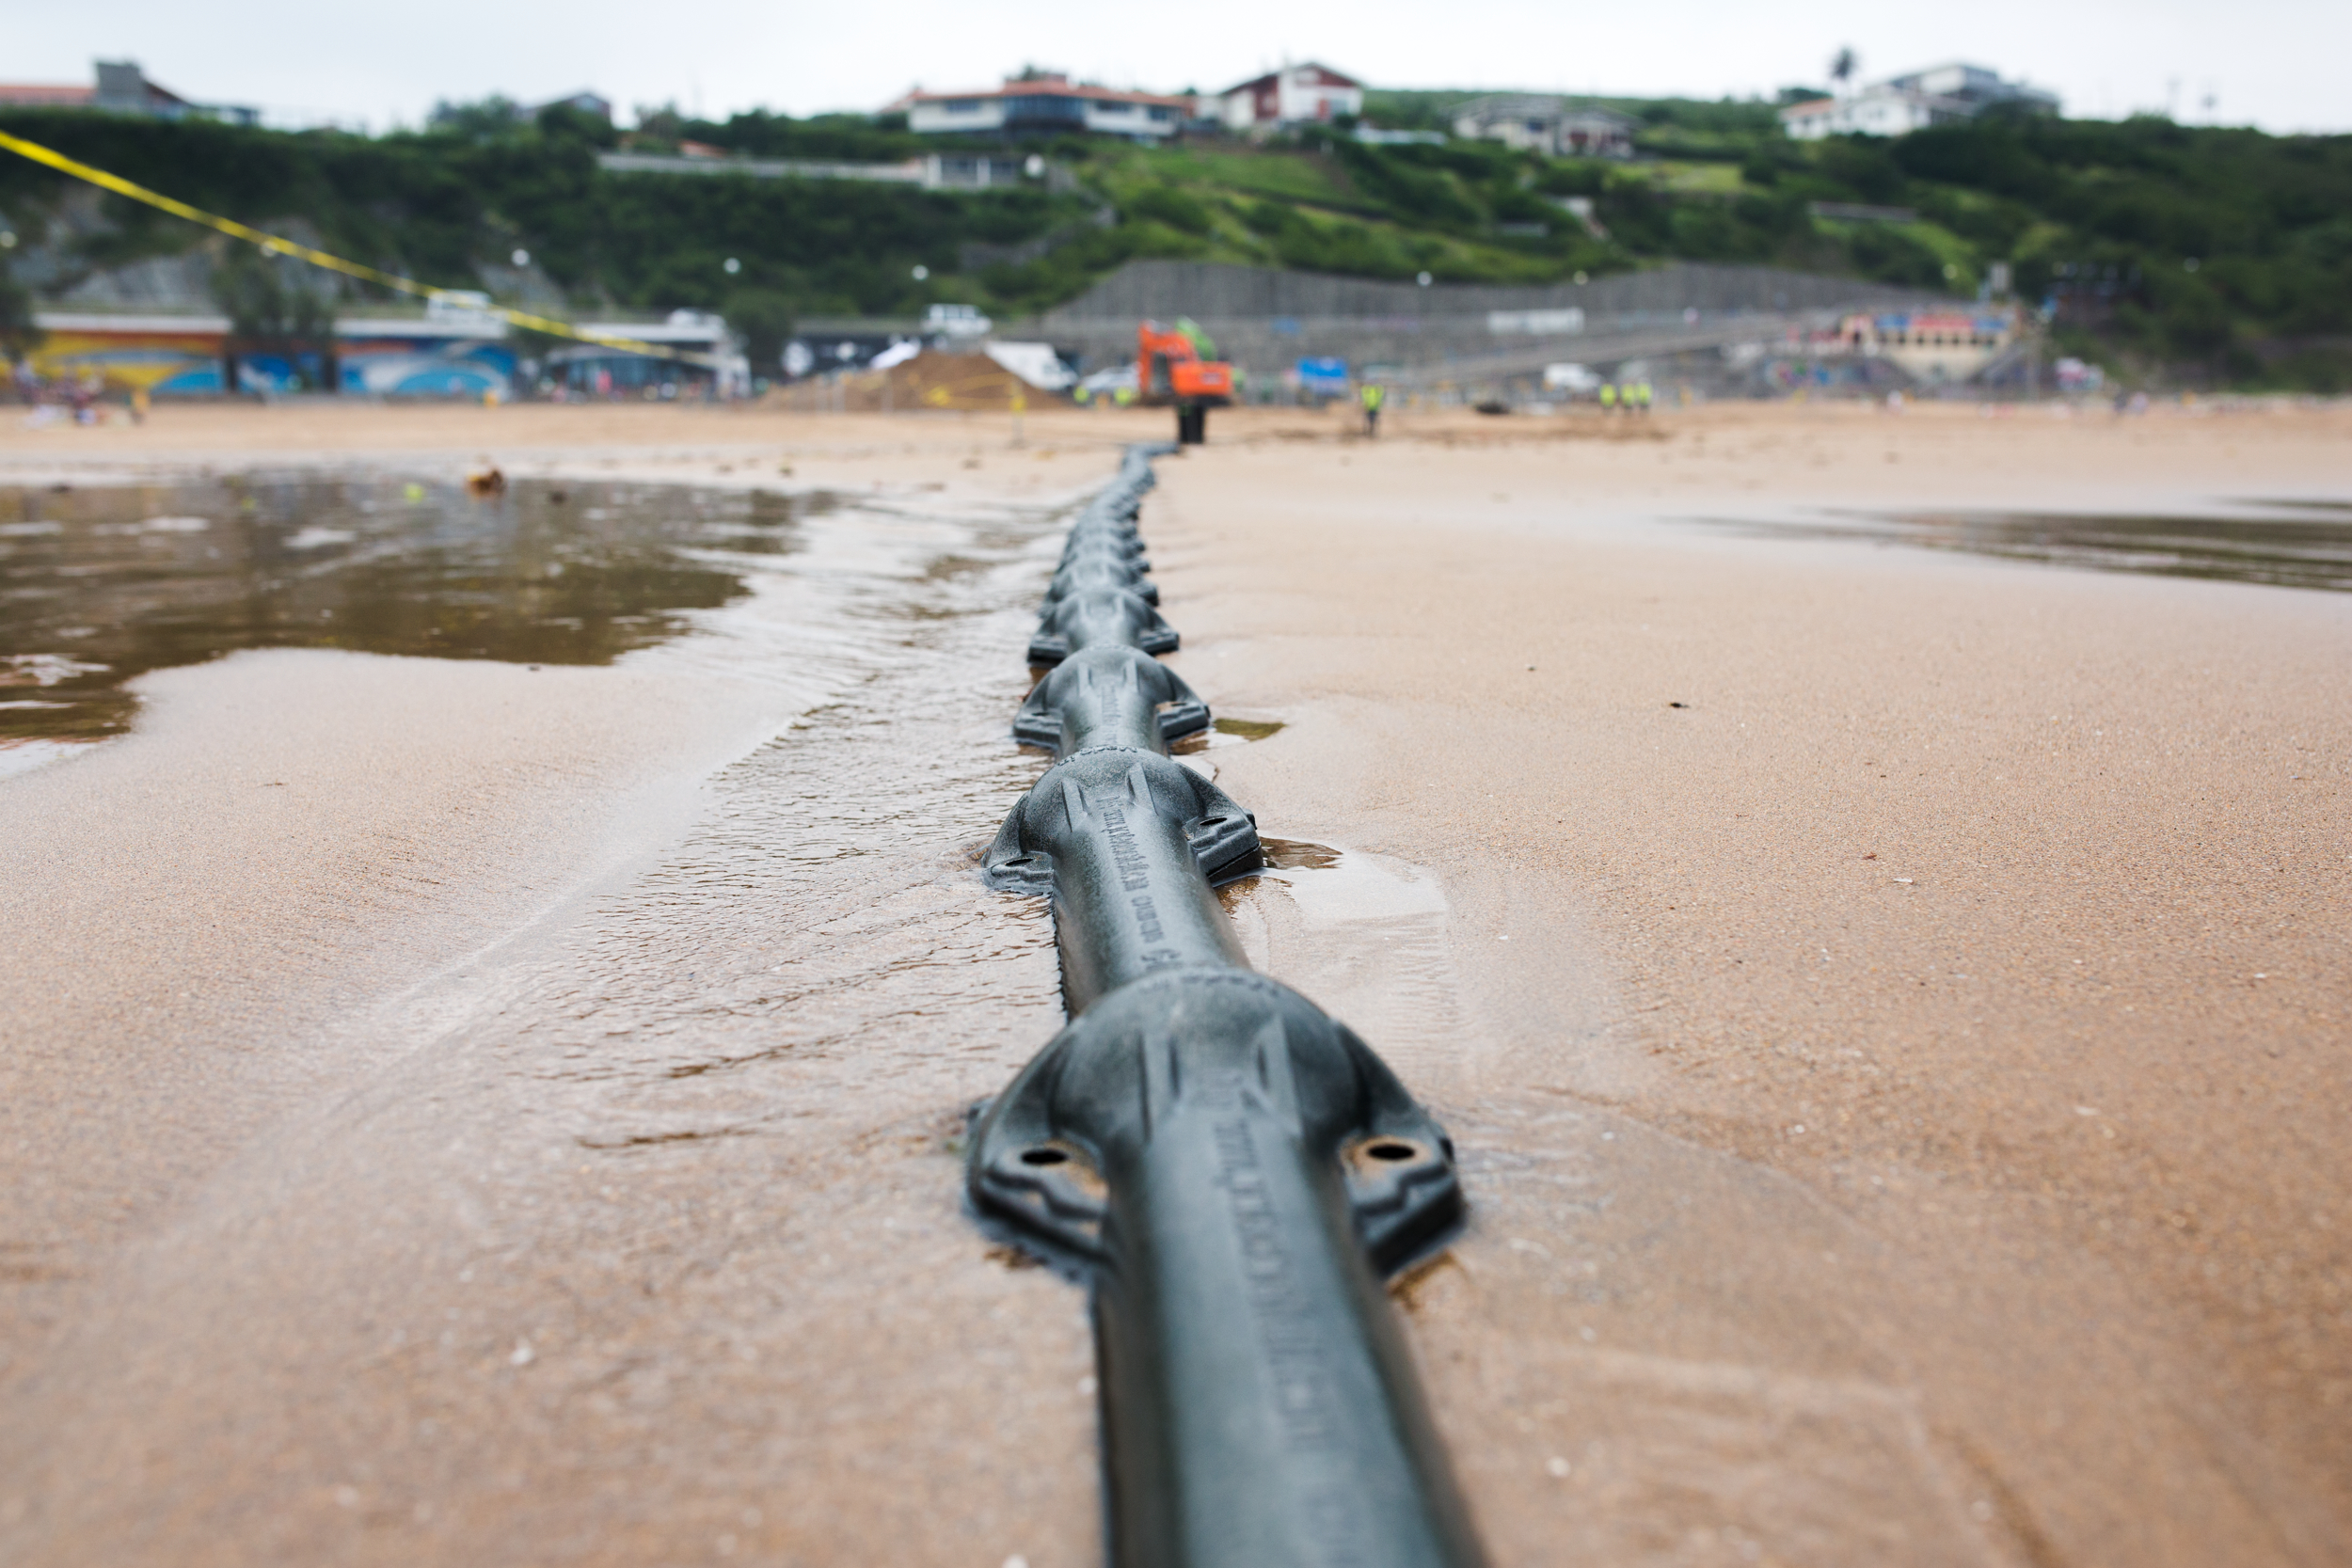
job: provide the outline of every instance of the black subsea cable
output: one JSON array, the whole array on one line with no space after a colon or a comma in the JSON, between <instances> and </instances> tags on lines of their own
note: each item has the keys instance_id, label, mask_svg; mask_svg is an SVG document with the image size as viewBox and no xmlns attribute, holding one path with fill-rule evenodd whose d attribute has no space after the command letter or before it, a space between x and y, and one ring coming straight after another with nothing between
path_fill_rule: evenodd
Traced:
<instances>
[{"instance_id":1,"label":"black subsea cable","mask_svg":"<svg viewBox=\"0 0 2352 1568\"><path fill-rule=\"evenodd\" d=\"M1075 523L1029 655L1055 665L1015 719L1016 737L1059 753L1007 820L984 860L992 886L1051 897L1070 1023L982 1113L970 1146L967 1187L978 1210L1085 1272L1092 1285L1112 1556L1117 1568L1461 1568L1483 1561L1379 1278L1439 1241L1463 1212L1453 1148L1442 1129L1360 1039L1295 991L1248 969L1213 885L1262 863L1255 819L1215 785L1168 755L1168 742L1208 725L1206 705L1152 654L1174 649L1178 636L1158 614L1135 522L1158 448L1136 448Z\"/></svg>"}]
</instances>

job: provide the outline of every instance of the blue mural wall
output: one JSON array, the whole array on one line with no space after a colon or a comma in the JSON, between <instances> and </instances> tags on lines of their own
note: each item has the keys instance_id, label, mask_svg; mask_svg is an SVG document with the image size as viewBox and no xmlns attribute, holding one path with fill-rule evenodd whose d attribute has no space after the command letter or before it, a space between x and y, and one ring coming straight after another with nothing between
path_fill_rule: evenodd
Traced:
<instances>
[{"instance_id":1,"label":"blue mural wall","mask_svg":"<svg viewBox=\"0 0 2352 1568\"><path fill-rule=\"evenodd\" d=\"M344 339L339 345L341 386L347 392L400 396L478 397L493 392L504 395L512 391L518 356L504 341L492 340L417 336Z\"/></svg>"},{"instance_id":2,"label":"blue mural wall","mask_svg":"<svg viewBox=\"0 0 2352 1568\"><path fill-rule=\"evenodd\" d=\"M61 385L92 381L115 388L145 387L152 396L217 395L225 392L222 325L198 324L188 327L97 325L81 320L50 330L45 341L29 356L33 369L45 379ZM519 356L501 340L421 330L415 332L373 332L340 338L336 357L336 386L344 393L470 399L511 393ZM240 355L235 391L280 395L323 386L326 372L323 355Z\"/></svg>"}]
</instances>

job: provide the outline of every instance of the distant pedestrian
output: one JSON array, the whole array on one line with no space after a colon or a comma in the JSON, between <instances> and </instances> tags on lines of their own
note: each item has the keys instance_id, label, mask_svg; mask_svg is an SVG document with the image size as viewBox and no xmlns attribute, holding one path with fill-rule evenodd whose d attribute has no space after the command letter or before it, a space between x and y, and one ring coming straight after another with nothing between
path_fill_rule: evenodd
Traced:
<instances>
[{"instance_id":1,"label":"distant pedestrian","mask_svg":"<svg viewBox=\"0 0 2352 1568\"><path fill-rule=\"evenodd\" d=\"M1598 391L1598 400L1603 412L1613 412L1617 409L1619 397L1618 388L1614 383L1603 383Z\"/></svg>"},{"instance_id":2,"label":"distant pedestrian","mask_svg":"<svg viewBox=\"0 0 2352 1568\"><path fill-rule=\"evenodd\" d=\"M1376 438L1379 416L1386 395L1384 387L1376 383L1366 383L1359 390L1365 420L1365 435Z\"/></svg>"}]
</instances>

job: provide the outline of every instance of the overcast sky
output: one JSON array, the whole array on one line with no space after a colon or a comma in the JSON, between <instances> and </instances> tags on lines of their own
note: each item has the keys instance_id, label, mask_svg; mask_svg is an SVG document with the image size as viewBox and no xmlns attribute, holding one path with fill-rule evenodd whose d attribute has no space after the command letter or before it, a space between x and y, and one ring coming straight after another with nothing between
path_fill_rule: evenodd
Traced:
<instances>
[{"instance_id":1,"label":"overcast sky","mask_svg":"<svg viewBox=\"0 0 2352 1568\"><path fill-rule=\"evenodd\" d=\"M614 0L413 0L396 7L322 6L315 0L0 0L0 80L87 82L93 57L138 59L152 78L191 99L262 104L274 118L418 123L436 101L503 93L531 102L590 87L628 109L671 100L713 116L755 106L800 114L876 107L917 82L933 89L984 85L1030 61L1121 87L1221 89L1286 59L1317 59L1377 87L1521 88L1634 95L1743 96L1825 79L1825 62L1841 44L1859 52L1866 79L1961 57L2059 91L2069 115L2106 117L2167 106L2182 120L2259 125L2271 131L2352 130L2344 61L2352 55L2352 4L2344 0L1979 0L1969 8L1903 6L1882 0L1679 0L1671 6L1517 0L1196 0L1184 5L1054 0L1010 5L718 0L663 6Z\"/></svg>"}]
</instances>

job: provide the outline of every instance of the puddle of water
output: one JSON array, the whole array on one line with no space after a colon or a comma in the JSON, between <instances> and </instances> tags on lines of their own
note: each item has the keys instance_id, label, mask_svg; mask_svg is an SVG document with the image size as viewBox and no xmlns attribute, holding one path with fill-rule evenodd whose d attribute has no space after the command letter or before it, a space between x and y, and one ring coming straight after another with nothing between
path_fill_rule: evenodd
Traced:
<instances>
[{"instance_id":1,"label":"puddle of water","mask_svg":"<svg viewBox=\"0 0 2352 1568\"><path fill-rule=\"evenodd\" d=\"M1356 852L1325 850L1327 858L1300 856L1291 865L1272 867L1265 875L1267 880L1279 882L1311 926L1442 914L1448 905L1436 879L1397 860Z\"/></svg>"},{"instance_id":2,"label":"puddle of water","mask_svg":"<svg viewBox=\"0 0 2352 1568\"><path fill-rule=\"evenodd\" d=\"M1316 925L1442 913L1448 904L1435 878L1393 858L1346 850L1311 842L1267 837L1262 839L1263 866L1218 886L1218 895L1229 914L1239 914L1253 893L1265 883L1279 885L1306 920Z\"/></svg>"},{"instance_id":3,"label":"puddle of water","mask_svg":"<svg viewBox=\"0 0 2352 1568\"><path fill-rule=\"evenodd\" d=\"M2289 515L2210 516L1936 512L1886 515L1827 513L1807 520L1703 519L1757 536L1873 541L2078 567L2352 593L2352 502L2298 500L2247 502Z\"/></svg>"},{"instance_id":4,"label":"puddle of water","mask_svg":"<svg viewBox=\"0 0 2352 1568\"><path fill-rule=\"evenodd\" d=\"M1226 718L1213 720L1212 730L1216 736L1232 737L1245 743L1268 738L1286 727L1282 721L1257 721Z\"/></svg>"},{"instance_id":5,"label":"puddle of water","mask_svg":"<svg viewBox=\"0 0 2352 1568\"><path fill-rule=\"evenodd\" d=\"M1284 722L1216 718L1208 730L1185 736L1170 745L1170 754L1181 757L1223 747L1243 745L1268 738L1286 727Z\"/></svg>"},{"instance_id":6,"label":"puddle of water","mask_svg":"<svg viewBox=\"0 0 2352 1568\"><path fill-rule=\"evenodd\" d=\"M1308 842L1267 837L1262 839L1263 861L1266 870L1314 869L1328 869L1338 865L1343 852L1330 847Z\"/></svg>"},{"instance_id":7,"label":"puddle of water","mask_svg":"<svg viewBox=\"0 0 2352 1568\"><path fill-rule=\"evenodd\" d=\"M834 498L607 483L516 482L503 495L476 498L457 484L422 484L387 478L264 474L135 486L0 490L0 741L93 739L128 729L136 700L121 688L136 674L255 647L332 647L389 654L553 664L599 664L685 630L688 612L719 608L745 594L743 574L800 549L799 523L832 508Z\"/></svg>"},{"instance_id":8,"label":"puddle of water","mask_svg":"<svg viewBox=\"0 0 2352 1568\"><path fill-rule=\"evenodd\" d=\"M1383 1056L1422 1093L1459 1092L1469 1067L1471 1032L1463 1010L1450 927L1450 904L1435 873L1394 857L1304 841L1263 839L1264 869L1218 888L1218 896L1253 967L1296 988L1375 1042Z\"/></svg>"}]
</instances>

